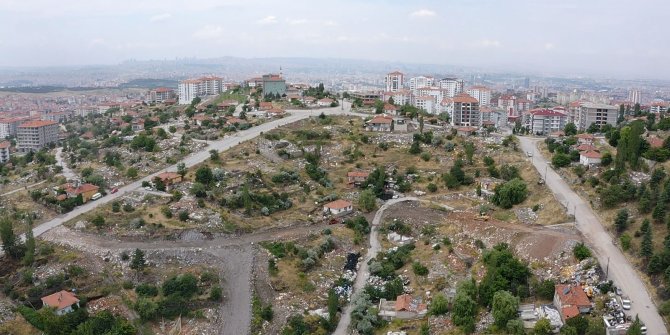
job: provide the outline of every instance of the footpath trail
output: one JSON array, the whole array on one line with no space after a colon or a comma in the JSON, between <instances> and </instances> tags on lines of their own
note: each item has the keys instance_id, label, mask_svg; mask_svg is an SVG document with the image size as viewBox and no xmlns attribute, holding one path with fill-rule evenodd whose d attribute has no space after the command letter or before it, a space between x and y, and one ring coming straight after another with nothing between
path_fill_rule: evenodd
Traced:
<instances>
[{"instance_id":1,"label":"footpath trail","mask_svg":"<svg viewBox=\"0 0 670 335\"><path fill-rule=\"evenodd\" d=\"M551 190L559 201L564 202L567 208L574 210L577 229L582 233L594 252L602 268L606 269L609 263L609 279L613 280L616 285L622 288L623 292L631 298L632 302L630 313L639 316L651 335L668 334L667 328L646 288L635 269L613 242L613 238L605 229L587 201L583 199L556 173L537 148L536 144L541 139L524 137L519 137L522 150L533 154L532 163L541 175L546 174L546 184Z\"/></svg>"}]
</instances>

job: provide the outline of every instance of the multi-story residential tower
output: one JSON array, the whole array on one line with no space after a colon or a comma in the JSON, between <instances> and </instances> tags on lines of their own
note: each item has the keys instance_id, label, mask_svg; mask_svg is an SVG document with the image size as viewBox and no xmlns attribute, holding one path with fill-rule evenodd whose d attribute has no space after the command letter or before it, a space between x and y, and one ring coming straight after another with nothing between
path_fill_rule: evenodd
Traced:
<instances>
[{"instance_id":1,"label":"multi-story residential tower","mask_svg":"<svg viewBox=\"0 0 670 335\"><path fill-rule=\"evenodd\" d=\"M160 87L149 91L149 96L148 101L152 103L161 103L166 101L167 100L174 99L175 97L175 93L173 89L168 88L164 87Z\"/></svg>"},{"instance_id":2,"label":"multi-story residential tower","mask_svg":"<svg viewBox=\"0 0 670 335\"><path fill-rule=\"evenodd\" d=\"M281 75L273 74L262 75L263 95L277 95L282 96L286 94L286 82Z\"/></svg>"},{"instance_id":3,"label":"multi-story residential tower","mask_svg":"<svg viewBox=\"0 0 670 335\"><path fill-rule=\"evenodd\" d=\"M404 74L400 72L396 71L390 73L386 75L385 80L385 91L388 92L396 92L402 89L403 89L404 81Z\"/></svg>"},{"instance_id":4,"label":"multi-story residential tower","mask_svg":"<svg viewBox=\"0 0 670 335\"><path fill-rule=\"evenodd\" d=\"M639 104L641 101L641 95L640 91L636 89L633 89L629 91L629 98L628 100L634 104Z\"/></svg>"},{"instance_id":5,"label":"multi-story residential tower","mask_svg":"<svg viewBox=\"0 0 670 335\"><path fill-rule=\"evenodd\" d=\"M451 120L452 125L457 126L470 126L477 127L481 126L481 119L479 107L479 102L473 97L465 93L461 93L453 97L453 113Z\"/></svg>"},{"instance_id":6,"label":"multi-story residential tower","mask_svg":"<svg viewBox=\"0 0 670 335\"><path fill-rule=\"evenodd\" d=\"M585 131L593 124L600 126L607 124L609 124L616 127L619 109L619 108L611 105L590 103L589 101L581 104L579 112L575 121L578 130Z\"/></svg>"},{"instance_id":7,"label":"multi-story residential tower","mask_svg":"<svg viewBox=\"0 0 670 335\"><path fill-rule=\"evenodd\" d=\"M22 124L18 127L17 134L17 148L19 152L37 151L51 144L54 144L58 142L58 124L53 121L48 121L41 120L37 121L30 121Z\"/></svg>"},{"instance_id":8,"label":"multi-story residential tower","mask_svg":"<svg viewBox=\"0 0 670 335\"><path fill-rule=\"evenodd\" d=\"M179 104L189 104L197 97L211 95L215 95L223 92L224 87L222 78L216 77L204 77L197 79L191 79L180 82L179 87Z\"/></svg>"},{"instance_id":9,"label":"multi-story residential tower","mask_svg":"<svg viewBox=\"0 0 670 335\"><path fill-rule=\"evenodd\" d=\"M473 86L466 90L467 94L473 97L478 100L480 106L488 106L490 105L491 95L491 90L484 86Z\"/></svg>"},{"instance_id":10,"label":"multi-story residential tower","mask_svg":"<svg viewBox=\"0 0 670 335\"><path fill-rule=\"evenodd\" d=\"M416 77L410 78L409 83L409 89L413 92L421 88L430 87L434 85L434 78L429 76L420 76Z\"/></svg>"},{"instance_id":11,"label":"multi-story residential tower","mask_svg":"<svg viewBox=\"0 0 670 335\"><path fill-rule=\"evenodd\" d=\"M0 141L0 164L4 164L10 160L10 146L12 144L8 141Z\"/></svg>"},{"instance_id":12,"label":"multi-story residential tower","mask_svg":"<svg viewBox=\"0 0 670 335\"><path fill-rule=\"evenodd\" d=\"M525 124L533 134L542 135L547 135L553 132L563 130L568 122L568 115L560 110L542 109L532 109L525 116Z\"/></svg>"},{"instance_id":13,"label":"multi-story residential tower","mask_svg":"<svg viewBox=\"0 0 670 335\"><path fill-rule=\"evenodd\" d=\"M451 98L463 92L463 80L456 78L446 78L439 80L438 85L439 88L447 90L446 96Z\"/></svg>"}]
</instances>

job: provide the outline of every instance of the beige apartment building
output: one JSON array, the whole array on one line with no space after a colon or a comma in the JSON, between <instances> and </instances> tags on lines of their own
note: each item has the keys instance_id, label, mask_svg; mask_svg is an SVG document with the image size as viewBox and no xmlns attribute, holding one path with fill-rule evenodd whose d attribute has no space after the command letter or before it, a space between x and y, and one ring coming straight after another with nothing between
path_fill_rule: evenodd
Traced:
<instances>
[{"instance_id":1,"label":"beige apartment building","mask_svg":"<svg viewBox=\"0 0 670 335\"><path fill-rule=\"evenodd\" d=\"M20 125L17 130L17 148L19 152L24 152L37 151L53 143L58 143L58 124L53 121L48 121L40 120L38 121L30 121Z\"/></svg>"},{"instance_id":2,"label":"beige apartment building","mask_svg":"<svg viewBox=\"0 0 670 335\"><path fill-rule=\"evenodd\" d=\"M619 109L618 107L610 105L586 102L581 104L579 111L574 121L577 127L581 131L585 131L593 124L595 124L602 127L603 125L608 124L616 127Z\"/></svg>"}]
</instances>

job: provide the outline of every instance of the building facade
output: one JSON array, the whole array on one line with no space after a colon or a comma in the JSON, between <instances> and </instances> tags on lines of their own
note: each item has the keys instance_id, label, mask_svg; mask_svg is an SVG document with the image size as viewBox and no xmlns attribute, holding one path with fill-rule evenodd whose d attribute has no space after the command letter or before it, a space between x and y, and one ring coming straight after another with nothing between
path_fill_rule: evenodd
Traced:
<instances>
[{"instance_id":1,"label":"building facade","mask_svg":"<svg viewBox=\"0 0 670 335\"><path fill-rule=\"evenodd\" d=\"M197 79L191 79L180 82L179 87L179 104L189 104L197 97L211 95L215 95L223 92L223 79L218 77L205 77Z\"/></svg>"},{"instance_id":2,"label":"building facade","mask_svg":"<svg viewBox=\"0 0 670 335\"><path fill-rule=\"evenodd\" d=\"M27 120L24 118L8 118L6 119L0 119L0 139L5 139L12 136L15 136L17 133L18 126Z\"/></svg>"},{"instance_id":3,"label":"building facade","mask_svg":"<svg viewBox=\"0 0 670 335\"><path fill-rule=\"evenodd\" d=\"M591 103L590 102L581 104L579 112L575 121L578 130L583 131L587 130L592 124L595 124L602 127L603 125L608 124L616 127L619 109L619 108L611 105Z\"/></svg>"},{"instance_id":4,"label":"building facade","mask_svg":"<svg viewBox=\"0 0 670 335\"><path fill-rule=\"evenodd\" d=\"M149 96L148 101L151 103L162 103L166 101L167 100L174 99L175 97L175 92L173 89L162 87L149 91Z\"/></svg>"},{"instance_id":5,"label":"building facade","mask_svg":"<svg viewBox=\"0 0 670 335\"><path fill-rule=\"evenodd\" d=\"M438 81L438 88L446 90L446 96L451 98L463 92L463 85L464 83L462 79L456 78L444 78Z\"/></svg>"},{"instance_id":6,"label":"building facade","mask_svg":"<svg viewBox=\"0 0 670 335\"><path fill-rule=\"evenodd\" d=\"M410 78L409 83L409 89L414 92L416 90L421 88L434 86L434 79L433 77L425 76L420 76L416 77Z\"/></svg>"},{"instance_id":7,"label":"building facade","mask_svg":"<svg viewBox=\"0 0 670 335\"><path fill-rule=\"evenodd\" d=\"M45 121L41 120L39 121L30 121L20 125L17 130L17 148L19 152L23 152L38 151L47 146L58 142L58 124L53 121Z\"/></svg>"},{"instance_id":8,"label":"building facade","mask_svg":"<svg viewBox=\"0 0 670 335\"><path fill-rule=\"evenodd\" d=\"M385 80L385 91L388 92L396 92L402 89L403 89L404 81L404 74L400 72L396 71L390 73L386 75Z\"/></svg>"},{"instance_id":9,"label":"building facade","mask_svg":"<svg viewBox=\"0 0 670 335\"><path fill-rule=\"evenodd\" d=\"M11 157L10 154L10 149L11 143L8 141L0 141L0 164L3 164L9 161Z\"/></svg>"},{"instance_id":10,"label":"building facade","mask_svg":"<svg viewBox=\"0 0 670 335\"><path fill-rule=\"evenodd\" d=\"M542 135L547 135L554 132L563 130L568 122L568 116L567 114L557 110L543 109L534 109L525 114L526 120L525 124L533 134Z\"/></svg>"},{"instance_id":11,"label":"building facade","mask_svg":"<svg viewBox=\"0 0 670 335\"><path fill-rule=\"evenodd\" d=\"M270 95L274 95L285 96L287 87L286 82L281 75L272 74L262 75L263 95L265 96Z\"/></svg>"},{"instance_id":12,"label":"building facade","mask_svg":"<svg viewBox=\"0 0 670 335\"><path fill-rule=\"evenodd\" d=\"M471 96L478 100L480 107L488 106L490 105L491 95L491 90L483 86L474 86L468 89L467 89L466 93Z\"/></svg>"},{"instance_id":13,"label":"building facade","mask_svg":"<svg viewBox=\"0 0 670 335\"><path fill-rule=\"evenodd\" d=\"M477 127L481 126L481 120L479 108L479 102L473 97L465 93L457 94L452 100L453 102L453 115L451 115L451 124L455 126L466 126Z\"/></svg>"}]
</instances>

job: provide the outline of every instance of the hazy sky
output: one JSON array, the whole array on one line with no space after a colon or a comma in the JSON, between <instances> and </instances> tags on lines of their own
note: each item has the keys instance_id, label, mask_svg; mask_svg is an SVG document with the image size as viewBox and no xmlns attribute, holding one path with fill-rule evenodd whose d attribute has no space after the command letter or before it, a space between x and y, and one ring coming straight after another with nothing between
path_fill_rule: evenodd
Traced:
<instances>
[{"instance_id":1,"label":"hazy sky","mask_svg":"<svg viewBox=\"0 0 670 335\"><path fill-rule=\"evenodd\" d=\"M226 56L253 57L293 56L308 57L335 57L461 65L503 70L574 74L605 74L666 79L670 76L670 0L451 0L419 1L397 0L344 0L340 1L294 0L276 1L230 0L0 0L0 66L31 66L113 64L129 59L173 59L179 56L204 58Z\"/></svg>"}]
</instances>

